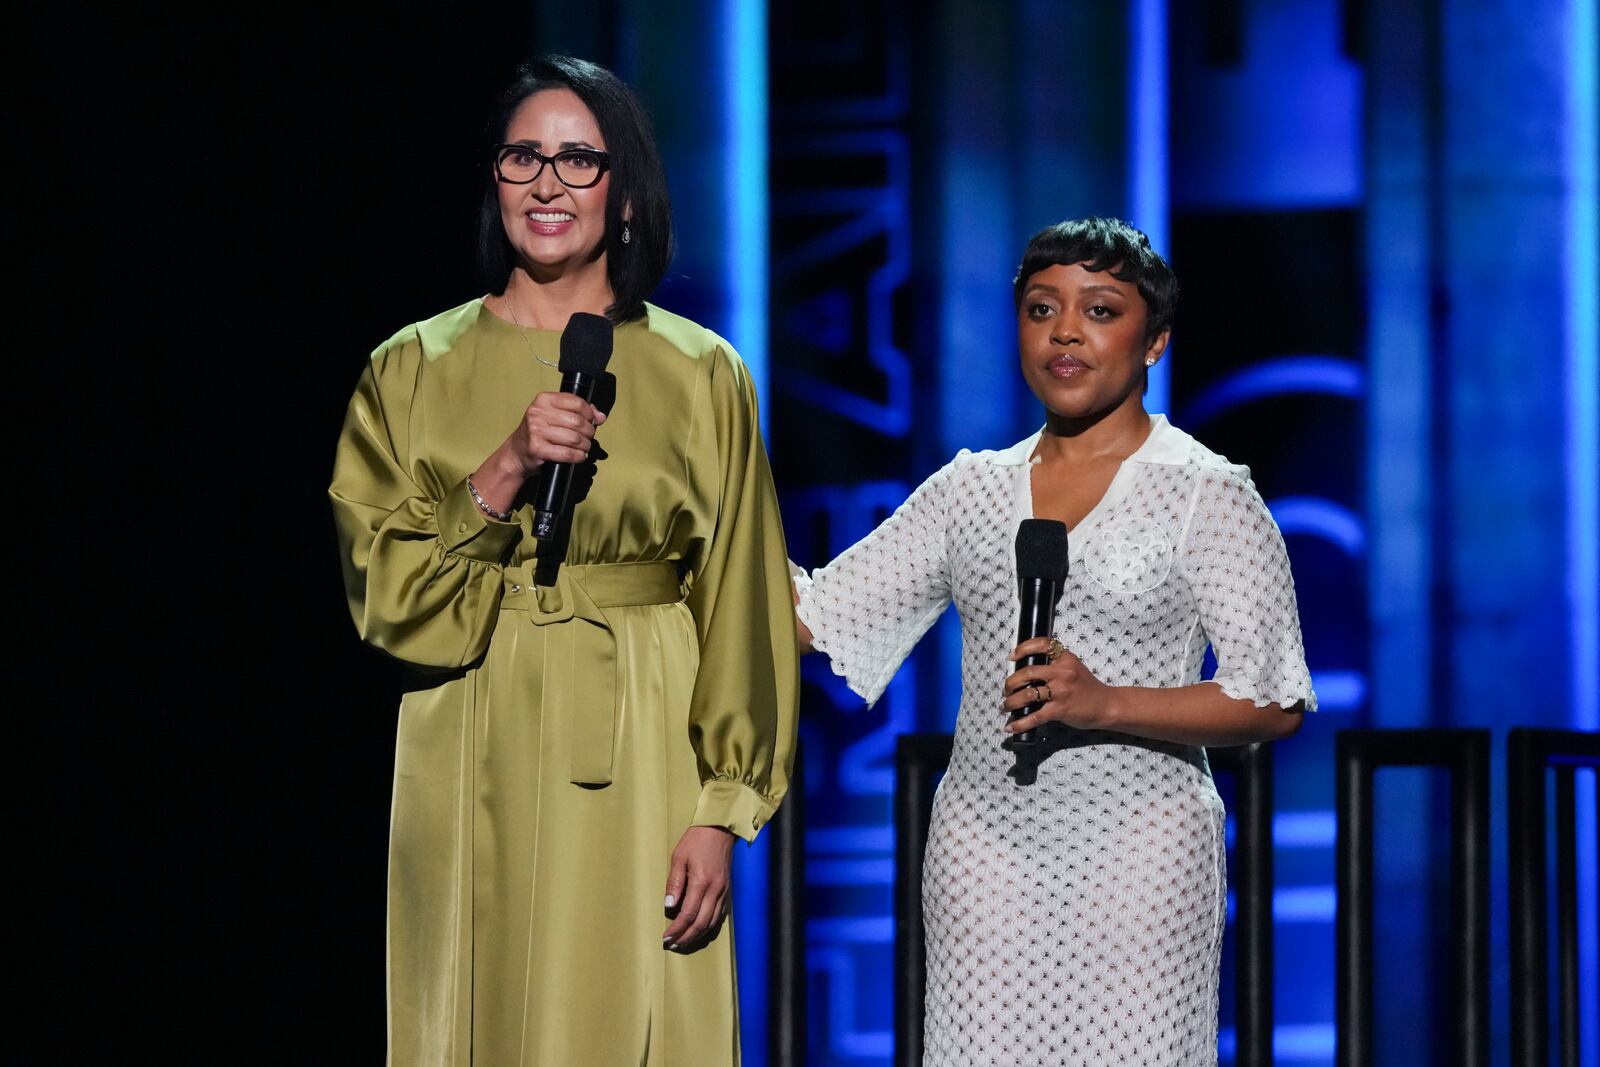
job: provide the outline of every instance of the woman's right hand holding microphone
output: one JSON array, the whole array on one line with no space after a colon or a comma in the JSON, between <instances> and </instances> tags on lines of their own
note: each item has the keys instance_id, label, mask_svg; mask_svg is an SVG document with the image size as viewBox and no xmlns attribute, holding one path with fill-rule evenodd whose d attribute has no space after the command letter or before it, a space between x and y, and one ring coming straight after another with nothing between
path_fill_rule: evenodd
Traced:
<instances>
[{"instance_id":1,"label":"woman's right hand holding microphone","mask_svg":"<svg viewBox=\"0 0 1600 1067\"><path fill-rule=\"evenodd\" d=\"M509 513L525 481L548 462L582 463L587 459L597 427L606 420L606 415L590 403L571 393L540 392L526 410L519 424L471 476L470 481L483 506L501 513Z\"/></svg>"}]
</instances>

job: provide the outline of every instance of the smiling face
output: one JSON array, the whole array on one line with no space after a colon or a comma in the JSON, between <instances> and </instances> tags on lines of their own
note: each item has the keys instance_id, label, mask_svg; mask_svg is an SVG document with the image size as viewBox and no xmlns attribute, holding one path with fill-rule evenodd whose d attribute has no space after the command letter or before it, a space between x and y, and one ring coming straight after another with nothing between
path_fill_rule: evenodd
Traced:
<instances>
[{"instance_id":1,"label":"smiling face","mask_svg":"<svg viewBox=\"0 0 1600 1067\"><path fill-rule=\"evenodd\" d=\"M1052 414L1073 420L1097 416L1123 405L1141 405L1146 361L1159 358L1168 340L1165 331L1146 344L1147 303L1134 284L1115 279L1109 271L1091 272L1081 264L1057 264L1038 271L1027 279L1018 311L1018 337L1022 374L1033 392Z\"/></svg>"},{"instance_id":2,"label":"smiling face","mask_svg":"<svg viewBox=\"0 0 1600 1067\"><path fill-rule=\"evenodd\" d=\"M605 210L611 178L609 172L593 187L574 189L560 183L552 166L546 165L536 181L525 184L496 183L502 224L519 261L534 274L547 278L563 276L595 263L604 277ZM504 133L504 143L528 145L547 157L572 148L607 149L595 118L577 94L565 88L543 90L528 97L517 107Z\"/></svg>"}]
</instances>

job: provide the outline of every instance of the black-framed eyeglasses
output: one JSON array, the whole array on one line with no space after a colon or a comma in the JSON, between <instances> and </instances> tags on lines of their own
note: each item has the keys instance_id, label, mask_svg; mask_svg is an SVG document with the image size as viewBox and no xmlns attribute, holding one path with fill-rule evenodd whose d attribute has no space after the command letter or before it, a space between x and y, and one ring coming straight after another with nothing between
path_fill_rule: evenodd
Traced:
<instances>
[{"instance_id":1,"label":"black-framed eyeglasses","mask_svg":"<svg viewBox=\"0 0 1600 1067\"><path fill-rule=\"evenodd\" d=\"M528 145L516 144L495 145L494 165L498 180L509 184L528 184L538 179L547 164L553 164L556 178L569 188L588 188L596 185L609 168L609 154L603 151L592 149L567 149L548 157Z\"/></svg>"}]
</instances>

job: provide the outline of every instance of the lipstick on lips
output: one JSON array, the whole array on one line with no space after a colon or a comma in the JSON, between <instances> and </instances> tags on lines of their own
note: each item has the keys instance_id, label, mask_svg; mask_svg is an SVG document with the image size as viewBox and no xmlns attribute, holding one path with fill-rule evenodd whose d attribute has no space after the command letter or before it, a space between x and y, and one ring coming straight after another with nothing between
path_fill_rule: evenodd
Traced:
<instances>
[{"instance_id":1,"label":"lipstick on lips","mask_svg":"<svg viewBox=\"0 0 1600 1067\"><path fill-rule=\"evenodd\" d=\"M1072 355L1062 354L1051 358L1046 365L1046 369L1052 376L1062 380L1072 380L1089 370L1088 366Z\"/></svg>"},{"instance_id":2,"label":"lipstick on lips","mask_svg":"<svg viewBox=\"0 0 1600 1067\"><path fill-rule=\"evenodd\" d=\"M556 235L565 232L575 221L575 217L569 212L557 210L537 210L524 213L529 227L533 232L543 235Z\"/></svg>"}]
</instances>

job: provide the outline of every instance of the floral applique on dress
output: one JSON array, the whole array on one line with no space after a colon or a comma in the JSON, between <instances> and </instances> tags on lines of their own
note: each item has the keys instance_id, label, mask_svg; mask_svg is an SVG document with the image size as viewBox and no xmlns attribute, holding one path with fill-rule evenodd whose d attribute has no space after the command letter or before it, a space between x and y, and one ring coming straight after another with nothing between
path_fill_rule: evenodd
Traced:
<instances>
[{"instance_id":1,"label":"floral applique on dress","mask_svg":"<svg viewBox=\"0 0 1600 1067\"><path fill-rule=\"evenodd\" d=\"M1171 569L1174 553L1173 544L1156 521L1148 517L1130 516L1115 520L1093 535L1085 550L1083 562L1093 580L1112 592L1129 594L1149 591L1165 581Z\"/></svg>"}]
</instances>

